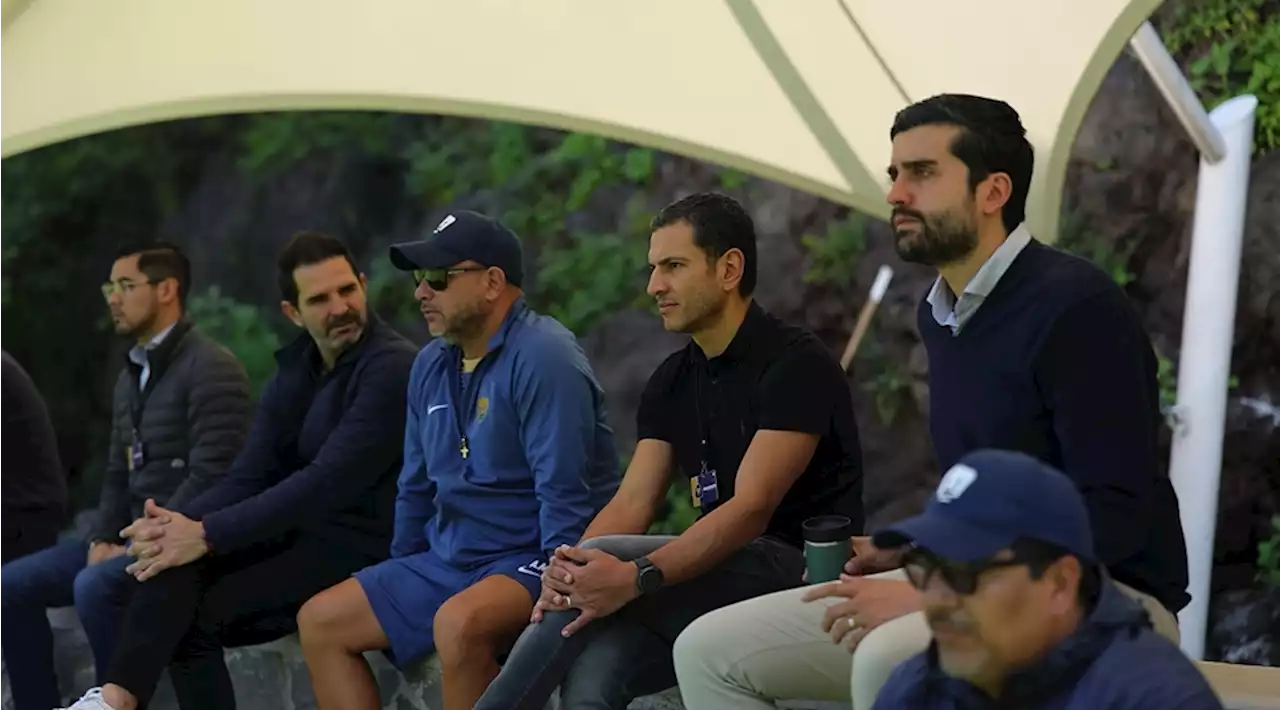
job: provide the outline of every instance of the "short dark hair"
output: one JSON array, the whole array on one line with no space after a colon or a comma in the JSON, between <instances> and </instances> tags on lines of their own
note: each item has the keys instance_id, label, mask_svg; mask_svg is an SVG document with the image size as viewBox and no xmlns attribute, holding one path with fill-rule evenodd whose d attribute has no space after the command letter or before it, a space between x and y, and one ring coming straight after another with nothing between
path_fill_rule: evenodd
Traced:
<instances>
[{"instance_id":1,"label":"short dark hair","mask_svg":"<svg viewBox=\"0 0 1280 710\"><path fill-rule=\"evenodd\" d=\"M307 230L295 233L280 251L277 261L278 275L278 283L282 298L295 306L298 304L299 290L293 273L300 267L320 263L333 258L342 257L348 262L354 274L358 276L360 272L348 247L336 237L319 231Z\"/></svg>"},{"instance_id":2,"label":"short dark hair","mask_svg":"<svg viewBox=\"0 0 1280 710\"><path fill-rule=\"evenodd\" d=\"M970 190L992 173L1001 172L1008 174L1012 183L1012 192L1002 211L1002 221L1007 231L1012 231L1025 219L1026 203L1034 165L1034 153L1018 114L1009 104L995 99L963 94L940 94L910 105L897 113L890 134L891 139L900 133L924 125L953 125L961 129L949 148L951 153L968 167Z\"/></svg>"},{"instance_id":3,"label":"short dark hair","mask_svg":"<svg viewBox=\"0 0 1280 710\"><path fill-rule=\"evenodd\" d=\"M158 283L166 279L173 278L178 282L178 298L180 307L185 310L185 305L191 286L191 268L189 259L178 246L165 241L151 241L123 246L116 253L114 261L134 256L138 256L138 268L151 283Z\"/></svg>"},{"instance_id":4,"label":"short dark hair","mask_svg":"<svg viewBox=\"0 0 1280 710\"><path fill-rule=\"evenodd\" d=\"M738 289L743 298L752 296L757 280L756 234L753 221L741 204L727 195L707 192L693 194L676 201L661 209L651 222L650 227L651 232L681 221L688 223L693 230L695 244L714 260L735 248L740 250L744 256L743 274Z\"/></svg>"},{"instance_id":5,"label":"short dark hair","mask_svg":"<svg viewBox=\"0 0 1280 710\"><path fill-rule=\"evenodd\" d=\"M1010 546L1016 558L1023 561L1027 564L1031 578L1038 581L1050 565L1067 556L1075 556L1070 551L1058 545L1031 538L1019 538ZM1092 608L1101 592L1101 577L1096 565L1082 559L1079 560L1082 572L1078 592L1078 598L1082 608Z\"/></svg>"}]
</instances>

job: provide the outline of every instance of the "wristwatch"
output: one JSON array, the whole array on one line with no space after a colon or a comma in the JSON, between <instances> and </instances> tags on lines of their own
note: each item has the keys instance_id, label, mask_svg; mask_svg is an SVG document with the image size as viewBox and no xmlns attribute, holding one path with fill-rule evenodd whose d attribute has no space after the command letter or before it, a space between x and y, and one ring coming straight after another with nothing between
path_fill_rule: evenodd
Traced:
<instances>
[{"instance_id":1,"label":"wristwatch","mask_svg":"<svg viewBox=\"0 0 1280 710\"><path fill-rule=\"evenodd\" d=\"M657 591L663 585L664 579L663 572L644 555L634 560L637 567L636 587L641 596Z\"/></svg>"}]
</instances>

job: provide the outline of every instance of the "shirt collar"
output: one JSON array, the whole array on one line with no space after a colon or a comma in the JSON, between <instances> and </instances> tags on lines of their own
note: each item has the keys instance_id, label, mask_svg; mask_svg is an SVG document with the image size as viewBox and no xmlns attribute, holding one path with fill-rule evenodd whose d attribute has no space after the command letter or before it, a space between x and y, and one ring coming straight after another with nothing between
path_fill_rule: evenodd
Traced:
<instances>
[{"instance_id":1,"label":"shirt collar","mask_svg":"<svg viewBox=\"0 0 1280 710\"><path fill-rule=\"evenodd\" d=\"M175 322L158 333L154 336L144 345L135 344L129 351L128 356L131 361L140 366L145 366L147 363L147 353L155 349L164 342L166 338L173 330L177 323Z\"/></svg>"},{"instance_id":2,"label":"shirt collar","mask_svg":"<svg viewBox=\"0 0 1280 710\"><path fill-rule=\"evenodd\" d=\"M989 295L1020 253L1031 242L1031 235L1024 222L1018 226L992 254L967 284L961 296L971 295L983 300ZM931 306L933 317L939 325L956 326L955 308L957 300L943 278L938 276L925 299Z\"/></svg>"},{"instance_id":3,"label":"shirt collar","mask_svg":"<svg viewBox=\"0 0 1280 710\"><path fill-rule=\"evenodd\" d=\"M713 362L717 364L727 364L740 361L746 358L750 352L755 341L755 336L758 332L765 319L764 311L753 298L748 305L747 311L733 338L723 352L713 358L708 359L703 351L696 343L691 341L689 345L693 351L696 361L704 363Z\"/></svg>"}]
</instances>

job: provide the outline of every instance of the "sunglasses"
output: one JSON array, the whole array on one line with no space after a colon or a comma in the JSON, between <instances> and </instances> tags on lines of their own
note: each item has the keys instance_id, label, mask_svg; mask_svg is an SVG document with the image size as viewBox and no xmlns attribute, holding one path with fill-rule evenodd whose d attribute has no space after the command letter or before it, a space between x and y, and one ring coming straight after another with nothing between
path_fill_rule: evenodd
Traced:
<instances>
[{"instance_id":1,"label":"sunglasses","mask_svg":"<svg viewBox=\"0 0 1280 710\"><path fill-rule=\"evenodd\" d=\"M416 286L425 282L433 291L444 291L448 286L451 276L462 273L486 271L488 267L478 266L474 267L462 267L442 269L416 269L411 272Z\"/></svg>"},{"instance_id":2,"label":"sunglasses","mask_svg":"<svg viewBox=\"0 0 1280 710\"><path fill-rule=\"evenodd\" d=\"M940 575L950 590L961 596L968 596L975 592L979 584L981 575L995 569L1020 566L1029 564L1029 560L1022 558L1015 552L1013 557L1005 559L991 559L974 562L962 563L946 560L921 548L912 548L903 555L903 568L910 583L918 590L923 591L935 575Z\"/></svg>"}]
</instances>

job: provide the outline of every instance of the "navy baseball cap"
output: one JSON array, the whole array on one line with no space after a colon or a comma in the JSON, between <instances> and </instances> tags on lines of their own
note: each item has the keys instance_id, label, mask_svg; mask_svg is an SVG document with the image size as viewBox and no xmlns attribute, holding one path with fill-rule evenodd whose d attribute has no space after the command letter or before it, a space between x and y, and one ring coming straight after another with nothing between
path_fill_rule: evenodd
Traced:
<instances>
[{"instance_id":1,"label":"navy baseball cap","mask_svg":"<svg viewBox=\"0 0 1280 710\"><path fill-rule=\"evenodd\" d=\"M947 560L964 563L986 559L1009 547L1019 538L1028 538L1056 545L1087 562L1097 561L1087 508L1073 481L1060 471L1023 453L994 450L979 450L966 455L946 472L922 514L890 526L873 535L872 542L877 547L887 549L913 544Z\"/></svg>"},{"instance_id":2,"label":"navy baseball cap","mask_svg":"<svg viewBox=\"0 0 1280 710\"><path fill-rule=\"evenodd\" d=\"M496 220L472 211L458 210L446 213L431 234L422 240L392 245L390 249L390 258L395 268L405 271L420 269L447 269L461 262L470 260L486 267L496 267L502 269L509 283L520 288L523 278L523 249L516 234Z\"/></svg>"}]
</instances>

